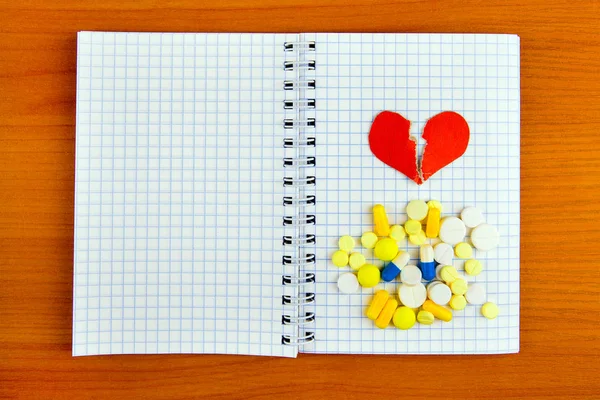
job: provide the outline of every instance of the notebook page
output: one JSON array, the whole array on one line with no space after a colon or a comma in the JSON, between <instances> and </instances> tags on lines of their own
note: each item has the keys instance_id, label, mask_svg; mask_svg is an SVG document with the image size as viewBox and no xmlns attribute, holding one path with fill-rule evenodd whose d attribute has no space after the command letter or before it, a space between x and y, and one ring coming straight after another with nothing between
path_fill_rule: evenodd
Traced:
<instances>
[{"instance_id":1,"label":"notebook page","mask_svg":"<svg viewBox=\"0 0 600 400\"><path fill-rule=\"evenodd\" d=\"M78 37L73 355L139 353L221 353L296 356L295 348L281 345L282 240L283 117L283 42L297 35L247 34L194 34L81 32Z\"/></svg>"},{"instance_id":2,"label":"notebook page","mask_svg":"<svg viewBox=\"0 0 600 400\"><path fill-rule=\"evenodd\" d=\"M506 35L360 34L316 34L317 162L317 223L316 343L302 351L321 353L447 353L506 353L519 351L519 223L520 202L519 161L520 132L519 37ZM349 234L356 238L372 228L371 207L378 203L384 204L393 223L404 223L405 205L412 199L438 199L444 204L444 215L458 215L464 206L475 205L484 211L487 222L498 228L501 238L500 247L487 253L475 252L485 267L481 275L467 280L484 283L489 299L499 305L500 315L495 321L480 317L480 306L468 306L466 310L454 313L454 318L449 324L438 321L432 326L417 325L407 332L391 327L381 331L363 315L374 291L383 288L395 294L399 283L382 284L353 295L340 294L336 286L338 275L350 268L340 270L331 263L330 258L340 236ZM369 149L368 134L374 117L383 110L397 111L412 122L410 134L419 138L419 155L425 143L420 137L427 120L442 111L453 110L463 115L471 128L471 138L466 154L419 186L374 157ZM378 266L384 263L373 260L371 252L361 248L363 253ZM411 250L412 259L417 260L416 246L404 245ZM455 266L463 274L463 262L455 260Z\"/></svg>"}]
</instances>

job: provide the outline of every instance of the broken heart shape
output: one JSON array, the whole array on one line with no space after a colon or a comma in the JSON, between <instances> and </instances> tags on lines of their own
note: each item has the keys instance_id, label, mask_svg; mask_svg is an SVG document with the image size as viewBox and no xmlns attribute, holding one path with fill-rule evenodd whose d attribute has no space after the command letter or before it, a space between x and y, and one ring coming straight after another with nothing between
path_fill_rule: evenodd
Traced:
<instances>
[{"instance_id":1,"label":"broken heart shape","mask_svg":"<svg viewBox=\"0 0 600 400\"><path fill-rule=\"evenodd\" d=\"M426 122L422 137L427 142L419 165L416 148L416 139L409 134L411 122L399 114L391 111L383 111L377 115L372 124L369 136L369 142L371 150L376 157L389 166L401 172L416 183L420 185L441 169L463 155L467 148L470 134L468 125L465 119L458 113L447 111L437 114Z\"/></svg>"}]
</instances>

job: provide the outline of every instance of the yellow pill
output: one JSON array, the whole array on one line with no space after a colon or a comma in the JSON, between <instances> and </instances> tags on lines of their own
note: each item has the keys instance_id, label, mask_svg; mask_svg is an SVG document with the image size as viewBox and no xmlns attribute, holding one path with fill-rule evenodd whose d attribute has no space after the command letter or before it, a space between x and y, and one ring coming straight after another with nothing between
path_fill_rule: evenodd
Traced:
<instances>
[{"instance_id":1,"label":"yellow pill","mask_svg":"<svg viewBox=\"0 0 600 400\"><path fill-rule=\"evenodd\" d=\"M398 246L396 241L390 238L384 238L379 240L375 246L374 253L375 257L376 257L383 261L389 261L393 260L396 256L398 252Z\"/></svg>"},{"instance_id":2,"label":"yellow pill","mask_svg":"<svg viewBox=\"0 0 600 400\"><path fill-rule=\"evenodd\" d=\"M471 259L466 261L464 267L467 274L472 276L476 276L480 274L482 270L482 266L481 262L475 259Z\"/></svg>"},{"instance_id":3,"label":"yellow pill","mask_svg":"<svg viewBox=\"0 0 600 400\"><path fill-rule=\"evenodd\" d=\"M417 221L421 221L425 219L429 210L429 208L425 202L421 200L413 200L408 203L406 208L406 212L409 218Z\"/></svg>"},{"instance_id":4,"label":"yellow pill","mask_svg":"<svg viewBox=\"0 0 600 400\"><path fill-rule=\"evenodd\" d=\"M389 293L385 290L378 290L375 294L371 303L367 309L366 312L367 317L372 320L376 320L380 314L384 307L389 297Z\"/></svg>"},{"instance_id":5,"label":"yellow pill","mask_svg":"<svg viewBox=\"0 0 600 400\"><path fill-rule=\"evenodd\" d=\"M338 243L340 250L343 250L347 252L351 252L353 249L355 245L355 241L351 236L345 235L346 236L342 236L339 240Z\"/></svg>"},{"instance_id":6,"label":"yellow pill","mask_svg":"<svg viewBox=\"0 0 600 400\"><path fill-rule=\"evenodd\" d=\"M486 302L486 303L482 305L481 310L482 315L487 318L490 319L494 319L498 316L499 312L497 305L491 302Z\"/></svg>"},{"instance_id":7,"label":"yellow pill","mask_svg":"<svg viewBox=\"0 0 600 400\"><path fill-rule=\"evenodd\" d=\"M427 204L430 210L433 208L436 208L440 210L440 212L443 210L441 202L440 202L436 200L431 200L427 202Z\"/></svg>"},{"instance_id":8,"label":"yellow pill","mask_svg":"<svg viewBox=\"0 0 600 400\"><path fill-rule=\"evenodd\" d=\"M422 226L420 222L410 219L403 225L405 230L408 235L412 235L416 234L420 231L422 230Z\"/></svg>"},{"instance_id":9,"label":"yellow pill","mask_svg":"<svg viewBox=\"0 0 600 400\"><path fill-rule=\"evenodd\" d=\"M400 306L402 307L397 308L393 316L393 323L398 329L407 330L414 326L416 319L415 311L411 308L404 306Z\"/></svg>"},{"instance_id":10,"label":"yellow pill","mask_svg":"<svg viewBox=\"0 0 600 400\"><path fill-rule=\"evenodd\" d=\"M447 265L449 266L444 266L440 271L440 276L444 282L449 285L450 284L460 277L456 269L452 266Z\"/></svg>"},{"instance_id":11,"label":"yellow pill","mask_svg":"<svg viewBox=\"0 0 600 400\"><path fill-rule=\"evenodd\" d=\"M366 261L364 255L360 253L356 252L353 253L349 255L349 264L352 269L357 270L364 265Z\"/></svg>"},{"instance_id":12,"label":"yellow pill","mask_svg":"<svg viewBox=\"0 0 600 400\"><path fill-rule=\"evenodd\" d=\"M425 232L422 230L416 234L412 235L409 236L409 242L415 245L419 246L424 244L427 242L427 238Z\"/></svg>"},{"instance_id":13,"label":"yellow pill","mask_svg":"<svg viewBox=\"0 0 600 400\"><path fill-rule=\"evenodd\" d=\"M452 312L448 309L442 306L436 304L430 300L426 300L422 307L423 310L431 312L435 317L443 321L448 322L452 320Z\"/></svg>"},{"instance_id":14,"label":"yellow pill","mask_svg":"<svg viewBox=\"0 0 600 400\"><path fill-rule=\"evenodd\" d=\"M458 295L463 295L467 292L468 286L467 282L463 279L457 279L450 283L450 287L453 294Z\"/></svg>"},{"instance_id":15,"label":"yellow pill","mask_svg":"<svg viewBox=\"0 0 600 400\"><path fill-rule=\"evenodd\" d=\"M361 243L365 248L370 249L374 248L378 240L378 239L377 235L373 232L365 232L361 237Z\"/></svg>"},{"instance_id":16,"label":"yellow pill","mask_svg":"<svg viewBox=\"0 0 600 400\"><path fill-rule=\"evenodd\" d=\"M441 210L437 208L431 208L428 213L426 227L426 236L429 238L436 238L439 234L440 224Z\"/></svg>"},{"instance_id":17,"label":"yellow pill","mask_svg":"<svg viewBox=\"0 0 600 400\"><path fill-rule=\"evenodd\" d=\"M339 251L334 252L332 256L332 261L335 266L339 267L343 267L347 265L349 260L348 253L342 250L337 250Z\"/></svg>"},{"instance_id":18,"label":"yellow pill","mask_svg":"<svg viewBox=\"0 0 600 400\"><path fill-rule=\"evenodd\" d=\"M376 286L380 280L380 270L375 265L369 264L364 264L358 271L357 276L359 283L362 287L369 288Z\"/></svg>"},{"instance_id":19,"label":"yellow pill","mask_svg":"<svg viewBox=\"0 0 600 400\"><path fill-rule=\"evenodd\" d=\"M397 241L398 242L402 240L406 237L406 234L404 228L400 225L393 225L390 230L390 233L389 237Z\"/></svg>"},{"instance_id":20,"label":"yellow pill","mask_svg":"<svg viewBox=\"0 0 600 400\"><path fill-rule=\"evenodd\" d=\"M453 295L449 303L450 307L455 310L462 310L466 307L467 303L466 298L462 295Z\"/></svg>"},{"instance_id":21,"label":"yellow pill","mask_svg":"<svg viewBox=\"0 0 600 400\"><path fill-rule=\"evenodd\" d=\"M428 311L422 310L418 312L417 317L416 317L418 322L425 325L429 325L433 324L435 319L434 315L430 312Z\"/></svg>"},{"instance_id":22,"label":"yellow pill","mask_svg":"<svg viewBox=\"0 0 600 400\"><path fill-rule=\"evenodd\" d=\"M455 247L455 255L459 258L464 259L471 258L473 253L473 249L472 248L468 243L464 242L459 242Z\"/></svg>"},{"instance_id":23,"label":"yellow pill","mask_svg":"<svg viewBox=\"0 0 600 400\"><path fill-rule=\"evenodd\" d=\"M390 227L384 206L380 204L378 204L373 207L374 229L374 233L379 236L388 236L390 232Z\"/></svg>"},{"instance_id":24,"label":"yellow pill","mask_svg":"<svg viewBox=\"0 0 600 400\"><path fill-rule=\"evenodd\" d=\"M385 329L389 324L393 317L394 313L398 306L398 302L394 299L390 298L387 301L384 307L377 318L375 322L376 326L381 329Z\"/></svg>"}]
</instances>

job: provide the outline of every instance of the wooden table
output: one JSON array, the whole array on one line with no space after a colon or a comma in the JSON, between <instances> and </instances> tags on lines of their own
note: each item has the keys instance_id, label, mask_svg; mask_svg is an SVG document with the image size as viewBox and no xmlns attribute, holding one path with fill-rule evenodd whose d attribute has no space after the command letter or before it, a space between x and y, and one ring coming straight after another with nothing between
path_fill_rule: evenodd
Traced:
<instances>
[{"instance_id":1,"label":"wooden table","mask_svg":"<svg viewBox=\"0 0 600 400\"><path fill-rule=\"evenodd\" d=\"M284 0L193 1L61 1L23 0L0 2L0 16L0 397L29 399L74 398L358 398L385 397L457 399L508 398L600 398L599 340L600 272L600 22L600 1L420 1ZM518 33L522 39L522 176L521 354L486 356L330 356L301 355L298 359L206 355L71 357L73 211L76 32L80 30L221 32L226 31L293 32L302 31L447 32Z\"/></svg>"}]
</instances>

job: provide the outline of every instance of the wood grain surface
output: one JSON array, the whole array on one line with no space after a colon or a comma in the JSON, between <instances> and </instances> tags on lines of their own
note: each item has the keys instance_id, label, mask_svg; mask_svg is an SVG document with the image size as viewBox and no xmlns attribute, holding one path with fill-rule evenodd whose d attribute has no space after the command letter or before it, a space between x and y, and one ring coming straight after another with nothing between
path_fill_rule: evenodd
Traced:
<instances>
[{"instance_id":1,"label":"wood grain surface","mask_svg":"<svg viewBox=\"0 0 600 400\"><path fill-rule=\"evenodd\" d=\"M600 399L600 109L600 2L544 0L477 1L316 0L158 1L98 1L0 0L0 397L30 399L75 398L209 398L213 399L248 398L348 399L353 398L468 399L513 398ZM338 356L300 355L298 359L206 355L71 357L76 41L78 30L222 32L296 32L300 31L510 33L521 35L522 57L522 173L521 354L494 356Z\"/></svg>"}]
</instances>

